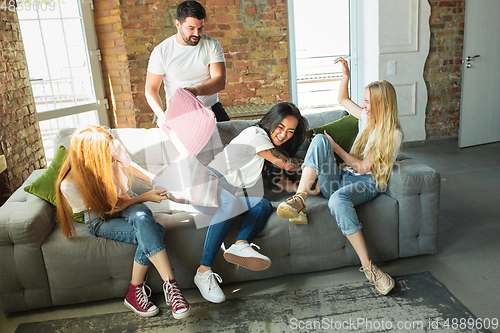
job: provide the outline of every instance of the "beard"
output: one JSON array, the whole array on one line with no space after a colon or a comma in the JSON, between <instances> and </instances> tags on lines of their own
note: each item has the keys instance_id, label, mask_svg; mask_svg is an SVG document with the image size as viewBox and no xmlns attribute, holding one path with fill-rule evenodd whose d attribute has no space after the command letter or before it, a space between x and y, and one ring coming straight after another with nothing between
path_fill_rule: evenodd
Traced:
<instances>
[{"instance_id":1,"label":"beard","mask_svg":"<svg viewBox=\"0 0 500 333\"><path fill-rule=\"evenodd\" d=\"M190 46L196 46L199 42L201 40L201 36L192 36L186 37L182 35L181 36L182 38L185 43Z\"/></svg>"}]
</instances>

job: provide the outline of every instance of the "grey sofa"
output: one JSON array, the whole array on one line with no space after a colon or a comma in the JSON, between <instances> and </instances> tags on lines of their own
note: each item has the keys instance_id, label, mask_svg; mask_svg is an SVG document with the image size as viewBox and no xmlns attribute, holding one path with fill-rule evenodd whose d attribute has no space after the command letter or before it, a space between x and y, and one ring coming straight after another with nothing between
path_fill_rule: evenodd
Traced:
<instances>
[{"instance_id":1,"label":"grey sofa","mask_svg":"<svg viewBox=\"0 0 500 333\"><path fill-rule=\"evenodd\" d=\"M76 223L77 237L66 240L55 220L55 208L47 202L24 191L23 187L35 180L45 170L36 170L0 209L0 299L2 310L7 313L31 309L121 297L127 293L136 245L93 237L84 224ZM386 191L370 202L357 207L369 251L375 262L411 256L435 253L439 209L440 175L434 170L413 160L400 156ZM226 283L267 278L290 274L331 269L349 265L359 265L359 261L353 249L340 231L334 218L330 215L326 199L320 195L307 197L308 225L294 225L272 213L264 229L254 241L272 260L272 266L265 271L255 272L227 263L219 252L214 267ZM149 203L157 219L166 227L165 244L180 288L194 288L193 278L200 259L207 228L197 228L194 217L197 213L188 206L165 201L161 204ZM135 162L154 172L165 161L164 146L171 143L162 140L161 129L112 129L112 134L124 143ZM222 144L226 144L244 128L257 122L251 119L218 123L217 128ZM346 113L333 111L307 116L311 128L342 118ZM154 292L161 292L160 276L151 267L148 282ZM237 217L224 243L228 246L235 241L242 220ZM291 194L266 191L274 208ZM55 146L61 143L67 145L70 131L61 131ZM205 163L212 157L210 152L201 152L200 159ZM309 143L304 142L298 154L304 156ZM145 153L144 142L149 147Z\"/></svg>"}]
</instances>

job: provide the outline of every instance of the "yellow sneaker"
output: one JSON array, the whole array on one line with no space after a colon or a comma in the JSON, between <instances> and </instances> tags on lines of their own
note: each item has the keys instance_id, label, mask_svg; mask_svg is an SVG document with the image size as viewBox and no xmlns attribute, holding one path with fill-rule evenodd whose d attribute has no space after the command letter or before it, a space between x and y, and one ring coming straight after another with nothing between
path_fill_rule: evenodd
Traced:
<instances>
[{"instance_id":1,"label":"yellow sneaker","mask_svg":"<svg viewBox=\"0 0 500 333\"><path fill-rule=\"evenodd\" d=\"M298 224L308 224L306 212L305 201L298 193L293 196L289 198L284 202L279 205L277 211L278 216L284 218L288 218L291 223Z\"/></svg>"}]
</instances>

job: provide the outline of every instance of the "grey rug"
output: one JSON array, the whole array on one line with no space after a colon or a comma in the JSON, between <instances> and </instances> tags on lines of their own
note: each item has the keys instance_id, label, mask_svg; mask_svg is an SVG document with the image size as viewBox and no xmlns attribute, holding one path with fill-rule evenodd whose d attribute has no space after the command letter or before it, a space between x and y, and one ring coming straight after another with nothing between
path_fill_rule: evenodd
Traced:
<instances>
[{"instance_id":1,"label":"grey rug","mask_svg":"<svg viewBox=\"0 0 500 333\"><path fill-rule=\"evenodd\" d=\"M208 302L193 304L190 316L182 320L175 320L169 311L162 311L159 315L149 318L142 318L129 311L121 313L20 324L15 333L54 332L291 332L327 332L331 331L350 332L490 332L483 329L478 329L478 320L440 283L428 272L396 277L396 287L388 296L379 295L368 282L347 284L314 289L293 290L270 294L230 299L220 304L213 304Z\"/></svg>"}]
</instances>

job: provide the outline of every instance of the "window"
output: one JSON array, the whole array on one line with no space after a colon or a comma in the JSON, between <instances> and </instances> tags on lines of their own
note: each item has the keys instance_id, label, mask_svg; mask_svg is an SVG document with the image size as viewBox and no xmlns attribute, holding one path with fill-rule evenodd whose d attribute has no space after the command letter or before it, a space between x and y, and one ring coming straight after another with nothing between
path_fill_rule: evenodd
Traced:
<instances>
[{"instance_id":1,"label":"window","mask_svg":"<svg viewBox=\"0 0 500 333\"><path fill-rule=\"evenodd\" d=\"M27 59L29 76L33 93L47 161L51 161L56 150L54 146L53 139L60 129L67 127L77 127L82 125L93 124L108 125L106 104L97 48L91 6L88 2L84 4L79 1L41 0L19 0L17 10Z\"/></svg>"},{"instance_id":2,"label":"window","mask_svg":"<svg viewBox=\"0 0 500 333\"><path fill-rule=\"evenodd\" d=\"M290 72L291 100L300 108L303 113L311 113L340 108L337 99L339 86L342 75L341 66L333 64L335 58L341 56L346 58L350 64L351 74L351 81L356 79L355 63L351 61L354 53L353 40L355 36L351 28L353 21L353 11L349 0L315 0L313 6L309 0L288 0L289 33L290 45ZM357 86L353 82L352 87Z\"/></svg>"}]
</instances>

